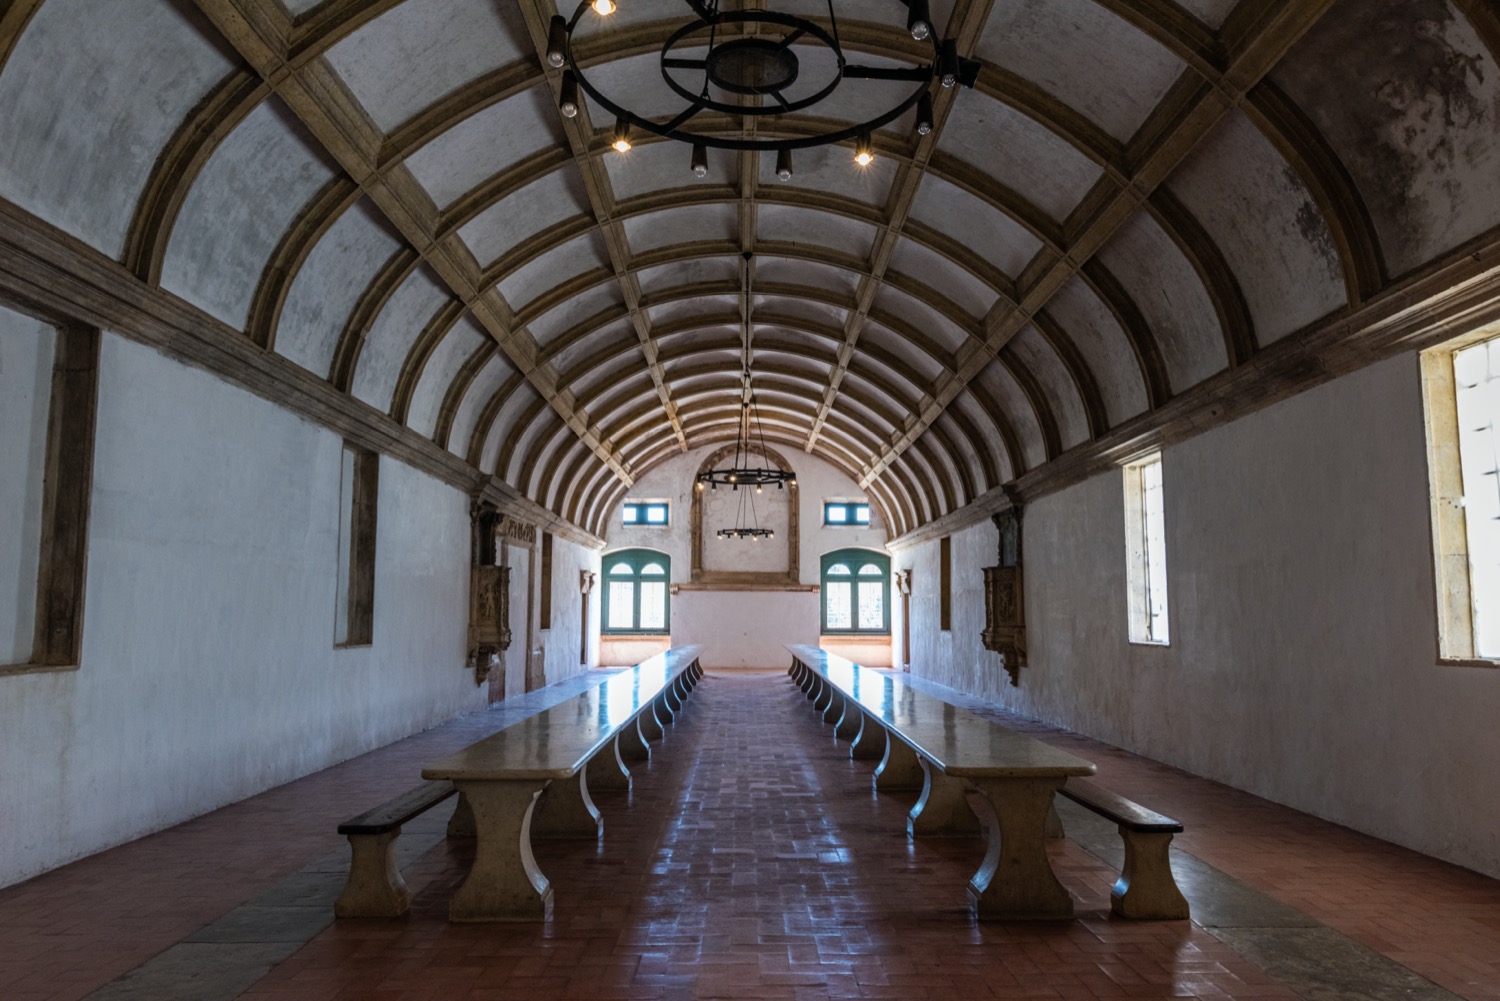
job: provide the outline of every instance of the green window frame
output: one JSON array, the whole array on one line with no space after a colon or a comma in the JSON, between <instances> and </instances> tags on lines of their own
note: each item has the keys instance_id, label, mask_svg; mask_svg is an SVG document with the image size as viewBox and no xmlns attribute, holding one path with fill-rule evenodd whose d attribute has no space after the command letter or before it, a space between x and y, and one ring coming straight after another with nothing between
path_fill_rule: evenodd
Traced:
<instances>
[{"instance_id":1,"label":"green window frame","mask_svg":"<svg viewBox=\"0 0 1500 1001\"><path fill-rule=\"evenodd\" d=\"M870 510L868 502L858 501L825 501L823 523L825 527L868 527L870 520Z\"/></svg>"},{"instance_id":2,"label":"green window frame","mask_svg":"<svg viewBox=\"0 0 1500 1001\"><path fill-rule=\"evenodd\" d=\"M627 501L622 506L621 511L622 523L629 526L666 527L670 524L670 511L668 501Z\"/></svg>"},{"instance_id":3,"label":"green window frame","mask_svg":"<svg viewBox=\"0 0 1500 1001\"><path fill-rule=\"evenodd\" d=\"M603 581L601 605L601 633L608 635L666 635L670 633L670 557L665 553L648 549L625 549L606 555L601 562L601 576Z\"/></svg>"},{"instance_id":4,"label":"green window frame","mask_svg":"<svg viewBox=\"0 0 1500 1001\"><path fill-rule=\"evenodd\" d=\"M821 559L820 582L820 633L827 635L889 635L891 617L890 602L891 576L889 556L867 549L850 548L827 553Z\"/></svg>"}]
</instances>

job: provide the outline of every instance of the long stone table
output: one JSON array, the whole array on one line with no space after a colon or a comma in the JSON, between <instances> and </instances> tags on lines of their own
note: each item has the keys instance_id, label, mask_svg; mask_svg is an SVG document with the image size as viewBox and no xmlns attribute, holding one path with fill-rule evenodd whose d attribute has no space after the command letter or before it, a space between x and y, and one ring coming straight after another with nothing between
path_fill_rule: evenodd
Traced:
<instances>
[{"instance_id":1,"label":"long stone table","mask_svg":"<svg viewBox=\"0 0 1500 1001\"><path fill-rule=\"evenodd\" d=\"M1073 917L1073 901L1053 872L1046 851L1046 832L1054 794L1072 776L1089 776L1097 770L1091 762L990 721L905 684L899 677L864 667L814 646L788 646L794 658L793 673L799 680L820 682L825 691L810 693L839 724L841 733L868 747L868 729L873 723L885 732L885 752L876 780L878 790L882 773L903 771L902 755L915 754L924 773L921 797L908 818L911 833L960 833L981 827L987 843L985 859L969 884L969 896L981 919L1064 919ZM965 792L977 790L989 816L976 825ZM861 733L850 734L851 710L859 714Z\"/></svg>"},{"instance_id":2,"label":"long stone table","mask_svg":"<svg viewBox=\"0 0 1500 1001\"><path fill-rule=\"evenodd\" d=\"M423 768L423 778L452 780L472 811L477 842L472 870L449 904L451 921L545 921L552 911L552 886L537 866L531 847L532 835L599 837L603 822L588 793L588 766L596 756L605 763L603 776L624 772L624 761L636 756L648 737L661 735L660 723L668 721L691 683L701 672L697 664L701 646L674 648L610 677L594 688Z\"/></svg>"}]
</instances>

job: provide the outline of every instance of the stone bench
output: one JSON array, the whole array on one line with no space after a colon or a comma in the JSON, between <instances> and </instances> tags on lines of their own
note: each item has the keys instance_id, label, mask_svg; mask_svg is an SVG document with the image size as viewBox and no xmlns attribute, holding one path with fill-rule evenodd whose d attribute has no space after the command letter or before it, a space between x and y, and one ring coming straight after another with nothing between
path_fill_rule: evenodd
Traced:
<instances>
[{"instance_id":1,"label":"stone bench","mask_svg":"<svg viewBox=\"0 0 1500 1001\"><path fill-rule=\"evenodd\" d=\"M1071 780L1060 791L1062 795L1115 823L1123 840L1125 853L1122 871L1111 891L1111 910L1117 916L1134 919L1185 920L1190 917L1190 907L1177 885L1170 865L1169 848L1173 835L1182 832L1183 826L1177 821L1148 809L1104 788L1093 780Z\"/></svg>"},{"instance_id":2,"label":"stone bench","mask_svg":"<svg viewBox=\"0 0 1500 1001\"><path fill-rule=\"evenodd\" d=\"M545 921L551 914L553 892L531 851L532 836L599 838L604 824L589 795L589 784L628 787L628 762L648 752L647 741L661 734L703 674L697 660L700 646L671 649L612 677L592 689L422 768L424 779L452 781L473 812L476 847L471 871L450 902L450 921Z\"/></svg>"},{"instance_id":3,"label":"stone bench","mask_svg":"<svg viewBox=\"0 0 1500 1001\"><path fill-rule=\"evenodd\" d=\"M336 917L399 917L409 909L410 896L395 860L395 843L404 824L460 792L453 782L443 779L426 781L345 822L337 830L351 842L351 862L348 880L335 905ZM695 660L655 689L647 704L635 707L632 725L619 727L613 739L586 761L587 779L576 783L592 814L594 837L600 829L597 811L587 797L587 787L602 791L629 791L631 779L628 763L650 761L650 740L659 740L702 673ZM639 673L644 666L650 677L652 660L613 675L601 675L593 687L550 707L539 707L527 717L510 722L497 736L562 707L585 700L614 679L629 675L631 689L638 689ZM576 816L582 802L562 803L545 813L549 816L535 832L540 836L576 836L587 822ZM447 829L448 838L476 837L475 816L466 796L461 795Z\"/></svg>"},{"instance_id":4,"label":"stone bench","mask_svg":"<svg viewBox=\"0 0 1500 1001\"><path fill-rule=\"evenodd\" d=\"M873 758L877 744L884 744L874 781L877 791L921 785L921 793L907 820L909 835L983 834L987 855L969 885L969 897L980 919L1065 919L1073 916L1073 902L1052 871L1045 844L1053 811L1053 794L1071 778L1095 773L1094 765L1065 751L1006 728L905 684L900 678L866 668L813 646L793 646L791 675L839 736L851 740L851 755ZM976 792L985 815L982 822L975 813L967 793Z\"/></svg>"}]
</instances>

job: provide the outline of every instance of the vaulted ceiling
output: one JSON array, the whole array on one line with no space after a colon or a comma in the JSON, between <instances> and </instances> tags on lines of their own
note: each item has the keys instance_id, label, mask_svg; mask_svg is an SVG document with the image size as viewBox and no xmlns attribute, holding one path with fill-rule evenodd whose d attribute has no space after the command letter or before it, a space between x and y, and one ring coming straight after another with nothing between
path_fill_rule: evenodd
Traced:
<instances>
[{"instance_id":1,"label":"vaulted ceiling","mask_svg":"<svg viewBox=\"0 0 1500 1001\"><path fill-rule=\"evenodd\" d=\"M1212 418L1217 396L1253 397L1260 370L1296 368L1299 346L1372 325L1394 301L1494 245L1500 212L1500 17L1489 0L933 0L934 23L983 65L976 90L937 90L934 131L918 137L909 114L875 134L876 162L858 169L847 145L799 151L791 180L777 181L769 154L713 151L707 177L692 176L683 144L642 140L626 155L608 149L609 119L557 112L558 73L541 59L553 0L12 0L0 13L0 198L117 262L144 287L172 297L594 534L636 478L684 449L734 438L740 365L742 252L753 252L755 386L768 439L822 456L864 485L896 535L921 527L1049 466L1134 447L1164 425ZM664 120L676 111L655 64L664 26L689 16L684 0L624 0L611 20L579 35L578 59L623 105ZM845 49L867 60L921 58L898 0L834 0ZM836 122L868 116L869 101L842 92L819 112ZM772 0L771 7L818 18L827 0ZM810 123L770 122L762 133L793 135Z\"/></svg>"}]
</instances>

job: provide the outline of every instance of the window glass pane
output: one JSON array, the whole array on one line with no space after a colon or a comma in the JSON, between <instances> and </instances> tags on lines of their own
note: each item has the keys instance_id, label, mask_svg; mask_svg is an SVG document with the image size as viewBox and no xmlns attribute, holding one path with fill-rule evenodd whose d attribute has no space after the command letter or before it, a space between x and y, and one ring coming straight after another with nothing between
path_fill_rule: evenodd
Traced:
<instances>
[{"instance_id":1,"label":"window glass pane","mask_svg":"<svg viewBox=\"0 0 1500 1001\"><path fill-rule=\"evenodd\" d=\"M639 510L636 505L628 504L623 507L622 518L624 523L628 524L637 523Z\"/></svg>"},{"instance_id":2,"label":"window glass pane","mask_svg":"<svg viewBox=\"0 0 1500 1001\"><path fill-rule=\"evenodd\" d=\"M1469 559L1471 607L1476 655L1487 658L1500 657L1500 458L1496 458L1500 444L1495 425L1500 412L1500 340L1491 340L1455 353L1454 358L1456 403L1465 528Z\"/></svg>"},{"instance_id":3,"label":"window glass pane","mask_svg":"<svg viewBox=\"0 0 1500 1001\"><path fill-rule=\"evenodd\" d=\"M629 564L621 562L614 565L609 571L610 575L630 575L634 573L633 569Z\"/></svg>"},{"instance_id":4,"label":"window glass pane","mask_svg":"<svg viewBox=\"0 0 1500 1001\"><path fill-rule=\"evenodd\" d=\"M640 629L664 629L666 624L666 608L667 586L665 582L641 583L640 588L641 600Z\"/></svg>"},{"instance_id":5,"label":"window glass pane","mask_svg":"<svg viewBox=\"0 0 1500 1001\"><path fill-rule=\"evenodd\" d=\"M859 576L882 576L882 571L880 567L872 563L861 566L858 572Z\"/></svg>"},{"instance_id":6,"label":"window glass pane","mask_svg":"<svg viewBox=\"0 0 1500 1001\"><path fill-rule=\"evenodd\" d=\"M847 581L829 582L826 586L826 617L825 628L830 630L853 628L851 617L851 583Z\"/></svg>"},{"instance_id":7,"label":"window glass pane","mask_svg":"<svg viewBox=\"0 0 1500 1001\"><path fill-rule=\"evenodd\" d=\"M828 567L827 574L831 576L837 575L842 576L851 574L849 566L841 563L836 563Z\"/></svg>"},{"instance_id":8,"label":"window glass pane","mask_svg":"<svg viewBox=\"0 0 1500 1001\"><path fill-rule=\"evenodd\" d=\"M646 508L646 522L653 524L665 524L667 520L667 507L664 505L651 505Z\"/></svg>"},{"instance_id":9,"label":"window glass pane","mask_svg":"<svg viewBox=\"0 0 1500 1001\"><path fill-rule=\"evenodd\" d=\"M665 575L666 572L663 566L657 563L650 563L641 568L640 572L642 576L655 575Z\"/></svg>"},{"instance_id":10,"label":"window glass pane","mask_svg":"<svg viewBox=\"0 0 1500 1001\"><path fill-rule=\"evenodd\" d=\"M869 505L860 504L854 507L854 519L857 523L864 524L868 524L870 519Z\"/></svg>"},{"instance_id":11,"label":"window glass pane","mask_svg":"<svg viewBox=\"0 0 1500 1001\"><path fill-rule=\"evenodd\" d=\"M860 581L858 585L858 629L881 629L884 625L883 582Z\"/></svg>"},{"instance_id":12,"label":"window glass pane","mask_svg":"<svg viewBox=\"0 0 1500 1001\"><path fill-rule=\"evenodd\" d=\"M846 523L847 519L847 511L844 505L840 504L831 504L826 506L825 511L825 523L839 524Z\"/></svg>"},{"instance_id":13,"label":"window glass pane","mask_svg":"<svg viewBox=\"0 0 1500 1001\"><path fill-rule=\"evenodd\" d=\"M1159 460L1142 467L1141 474L1149 618L1148 635L1153 642L1168 642L1168 625L1164 514L1162 486L1162 467Z\"/></svg>"},{"instance_id":14,"label":"window glass pane","mask_svg":"<svg viewBox=\"0 0 1500 1001\"><path fill-rule=\"evenodd\" d=\"M609 611L607 629L629 629L633 627L634 581L611 581L609 585L608 598Z\"/></svg>"}]
</instances>

